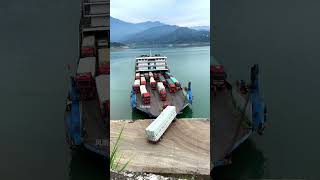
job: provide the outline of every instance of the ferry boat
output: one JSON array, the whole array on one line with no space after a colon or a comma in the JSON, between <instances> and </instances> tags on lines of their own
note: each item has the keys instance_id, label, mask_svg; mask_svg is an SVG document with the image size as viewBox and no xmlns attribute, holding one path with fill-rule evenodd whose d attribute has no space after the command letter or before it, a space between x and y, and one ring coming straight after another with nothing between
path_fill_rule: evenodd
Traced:
<instances>
[{"instance_id":1,"label":"ferry boat","mask_svg":"<svg viewBox=\"0 0 320 180\"><path fill-rule=\"evenodd\" d=\"M236 81L236 83L230 83L227 77L227 73L225 71L223 66L219 64L211 65L211 102L212 110L211 115L213 123L213 127L212 131L214 140L210 147L213 154L212 159L215 168L216 167L231 164L232 160L232 152L237 148L255 132L262 135L266 126L267 114L267 110L261 95L260 90L259 67L256 63L251 69L250 83L245 82L244 80Z\"/></svg>"},{"instance_id":2,"label":"ferry boat","mask_svg":"<svg viewBox=\"0 0 320 180\"><path fill-rule=\"evenodd\" d=\"M71 71L71 67L69 64L68 68L70 71L70 85L68 93L65 114L65 124L66 140L71 149L82 149L84 148L90 151L106 157L108 156L109 120L109 48L109 11L110 1L104 0L83 0L81 4L81 18L79 28L79 58L75 70Z\"/></svg>"},{"instance_id":3,"label":"ferry boat","mask_svg":"<svg viewBox=\"0 0 320 180\"><path fill-rule=\"evenodd\" d=\"M168 106L175 106L178 114L181 114L183 110L187 107L191 107L193 97L192 95L191 82L188 83L188 87L183 88L181 82L176 79L170 72L167 62L167 57L163 56L159 54L152 55L150 51L150 55L142 55L136 58L135 63L135 75L133 81L132 89L130 99L131 107L145 113L151 117L155 117L159 116L163 109L164 109Z\"/></svg>"}]
</instances>

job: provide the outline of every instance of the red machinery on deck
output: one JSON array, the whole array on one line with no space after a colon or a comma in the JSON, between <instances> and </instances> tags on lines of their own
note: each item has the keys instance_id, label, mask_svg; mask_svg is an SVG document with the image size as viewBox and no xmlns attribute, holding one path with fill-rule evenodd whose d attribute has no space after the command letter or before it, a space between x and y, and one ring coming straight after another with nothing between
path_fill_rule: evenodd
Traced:
<instances>
[{"instance_id":1,"label":"red machinery on deck","mask_svg":"<svg viewBox=\"0 0 320 180\"><path fill-rule=\"evenodd\" d=\"M96 46L95 37L93 36L88 36L84 37L82 42L81 49L81 57L94 57L96 54Z\"/></svg>"},{"instance_id":2,"label":"red machinery on deck","mask_svg":"<svg viewBox=\"0 0 320 180\"><path fill-rule=\"evenodd\" d=\"M211 83L210 81L211 87L214 91L215 92L219 89L224 89L226 85L226 81L227 75L225 71L223 66L221 65L211 65L210 69L211 79Z\"/></svg>"},{"instance_id":3,"label":"red machinery on deck","mask_svg":"<svg viewBox=\"0 0 320 180\"><path fill-rule=\"evenodd\" d=\"M95 74L96 58L94 57L88 57L84 58L80 58L78 66L77 71L75 78L76 86L80 93L80 97L79 97L81 100L85 100L93 98L95 94L95 79L94 81Z\"/></svg>"}]
</instances>

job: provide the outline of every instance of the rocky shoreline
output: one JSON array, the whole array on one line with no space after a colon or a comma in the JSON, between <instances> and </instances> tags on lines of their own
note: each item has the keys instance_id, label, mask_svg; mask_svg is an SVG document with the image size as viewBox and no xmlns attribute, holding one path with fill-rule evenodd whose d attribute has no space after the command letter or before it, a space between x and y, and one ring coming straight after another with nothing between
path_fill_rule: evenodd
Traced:
<instances>
[{"instance_id":1,"label":"rocky shoreline","mask_svg":"<svg viewBox=\"0 0 320 180\"><path fill-rule=\"evenodd\" d=\"M110 171L111 175L110 179L115 180L184 180L182 179L170 177L166 177L159 175L148 173L142 173L130 172L128 171L119 173L112 171Z\"/></svg>"},{"instance_id":2,"label":"rocky shoreline","mask_svg":"<svg viewBox=\"0 0 320 180\"><path fill-rule=\"evenodd\" d=\"M195 176L188 176L187 178L183 177L179 178L175 177L168 177L160 175L152 174L153 173L133 172L127 171L119 173L114 171L110 171L110 179L115 180L191 180L201 180L212 179L209 177L204 177L193 175ZM181 176L183 176L182 174Z\"/></svg>"}]
</instances>

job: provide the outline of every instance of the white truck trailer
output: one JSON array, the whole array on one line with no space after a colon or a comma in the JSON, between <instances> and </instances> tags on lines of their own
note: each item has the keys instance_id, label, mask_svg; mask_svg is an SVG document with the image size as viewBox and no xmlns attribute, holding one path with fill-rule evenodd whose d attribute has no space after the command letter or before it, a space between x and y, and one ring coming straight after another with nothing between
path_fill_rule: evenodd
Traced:
<instances>
[{"instance_id":1,"label":"white truck trailer","mask_svg":"<svg viewBox=\"0 0 320 180\"><path fill-rule=\"evenodd\" d=\"M152 142L158 142L160 138L164 133L171 123L175 118L177 114L175 106L167 106L155 120L147 127L145 131L146 131L147 139Z\"/></svg>"}]
</instances>

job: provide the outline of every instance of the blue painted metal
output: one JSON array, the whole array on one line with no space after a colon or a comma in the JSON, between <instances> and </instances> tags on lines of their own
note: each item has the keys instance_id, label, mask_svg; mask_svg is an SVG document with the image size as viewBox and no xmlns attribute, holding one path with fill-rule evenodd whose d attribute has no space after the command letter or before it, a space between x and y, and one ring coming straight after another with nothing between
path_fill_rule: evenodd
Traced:
<instances>
[{"instance_id":1,"label":"blue painted metal","mask_svg":"<svg viewBox=\"0 0 320 180\"><path fill-rule=\"evenodd\" d=\"M100 149L99 148L89 144L84 144L84 147L90 151L95 152L95 153L100 155L106 157L108 156L107 152Z\"/></svg>"},{"instance_id":2,"label":"blue painted metal","mask_svg":"<svg viewBox=\"0 0 320 180\"><path fill-rule=\"evenodd\" d=\"M220 161L215 161L214 164L214 168L221 166L229 165L228 164L228 162L227 164L225 160L218 160Z\"/></svg>"},{"instance_id":3,"label":"blue painted metal","mask_svg":"<svg viewBox=\"0 0 320 180\"><path fill-rule=\"evenodd\" d=\"M132 91L131 90L130 100L131 106L132 108L136 108L137 104L136 98L136 94Z\"/></svg>"},{"instance_id":4,"label":"blue painted metal","mask_svg":"<svg viewBox=\"0 0 320 180\"><path fill-rule=\"evenodd\" d=\"M75 86L75 84L73 80L72 81L71 92L70 92L72 103L71 113L70 120L68 120L68 127L69 133L73 142L75 145L79 145L82 143L81 132L80 111L79 100L79 98L78 100L79 95Z\"/></svg>"},{"instance_id":5,"label":"blue painted metal","mask_svg":"<svg viewBox=\"0 0 320 180\"><path fill-rule=\"evenodd\" d=\"M250 96L252 104L252 112L253 126L253 130L256 131L262 131L265 125L266 113L266 109L260 94L259 69L259 67L256 63L251 69L251 79Z\"/></svg>"},{"instance_id":6,"label":"blue painted metal","mask_svg":"<svg viewBox=\"0 0 320 180\"><path fill-rule=\"evenodd\" d=\"M188 88L187 95L188 101L191 105L192 104L193 98L191 86L191 82L189 82L188 84Z\"/></svg>"},{"instance_id":7,"label":"blue painted metal","mask_svg":"<svg viewBox=\"0 0 320 180\"><path fill-rule=\"evenodd\" d=\"M255 132L262 133L263 130L265 126L267 116L267 112L266 107L261 97L260 90L259 71L259 67L256 63L251 69L251 84L249 93L250 93L249 97L248 102L251 101L252 111L252 121L253 126L251 130L244 136L233 145L231 150L228 153L230 154L237 148L245 141L249 138L252 133ZM212 163L214 163L214 167L222 166L230 164L227 159L216 161Z\"/></svg>"}]
</instances>

